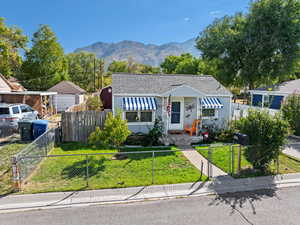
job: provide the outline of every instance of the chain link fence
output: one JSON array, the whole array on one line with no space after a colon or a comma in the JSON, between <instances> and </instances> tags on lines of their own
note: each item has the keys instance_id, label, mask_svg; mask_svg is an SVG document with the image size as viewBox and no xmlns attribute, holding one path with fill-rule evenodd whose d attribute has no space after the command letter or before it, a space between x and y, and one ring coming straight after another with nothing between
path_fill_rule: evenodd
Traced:
<instances>
[{"instance_id":1,"label":"chain link fence","mask_svg":"<svg viewBox=\"0 0 300 225\"><path fill-rule=\"evenodd\" d=\"M31 143L27 145L24 149L14 156L12 158L12 169L14 182L18 190L21 182L30 176L33 171L37 168L43 159L43 156L47 156L50 151L54 147L55 143L55 135L57 129L53 128L46 131L46 132Z\"/></svg>"},{"instance_id":2,"label":"chain link fence","mask_svg":"<svg viewBox=\"0 0 300 225\"><path fill-rule=\"evenodd\" d=\"M99 150L95 153L90 148L85 145L77 148L75 143L64 150L63 143L60 147L59 155L56 150L49 155L49 151L53 148L55 140L55 130L50 130L13 158L13 170L16 187L20 190L26 193L63 191L73 191L91 189L100 189L167 184L184 183L202 181L216 177L221 174L215 173L217 167L222 173L222 175L229 175L235 178L261 175L256 172L247 160L243 151L252 146L243 146L236 144L216 144L196 146L182 150L177 148L171 149L165 149L158 147L155 149L124 149L120 152L108 150ZM270 174L275 174L287 172L300 172L300 160L292 159L284 155L280 155L279 160L275 163L271 163L270 168ZM185 151L197 151L201 156L196 160L190 159L185 153ZM72 151L79 151L87 153L72 154Z\"/></svg>"},{"instance_id":3,"label":"chain link fence","mask_svg":"<svg viewBox=\"0 0 300 225\"><path fill-rule=\"evenodd\" d=\"M131 149L126 151L114 152L97 153L77 154L53 155L28 155L20 157L17 164L19 171L18 181L20 190L26 193L62 191L70 191L90 189L120 188L124 187L143 186L203 181L207 179L204 171L200 171L191 164L182 154L182 150L145 150L141 151Z\"/></svg>"}]
</instances>

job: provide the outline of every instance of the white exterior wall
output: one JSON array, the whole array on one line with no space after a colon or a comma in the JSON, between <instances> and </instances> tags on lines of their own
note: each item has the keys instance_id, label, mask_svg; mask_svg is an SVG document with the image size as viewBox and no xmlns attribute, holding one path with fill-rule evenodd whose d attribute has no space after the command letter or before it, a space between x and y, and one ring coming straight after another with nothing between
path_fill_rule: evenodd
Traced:
<instances>
[{"instance_id":1,"label":"white exterior wall","mask_svg":"<svg viewBox=\"0 0 300 225\"><path fill-rule=\"evenodd\" d=\"M76 95L68 94L57 94L59 95L55 95L54 100L54 105L56 105L58 113L59 112L64 111L71 106L75 105L76 103Z\"/></svg>"}]
</instances>

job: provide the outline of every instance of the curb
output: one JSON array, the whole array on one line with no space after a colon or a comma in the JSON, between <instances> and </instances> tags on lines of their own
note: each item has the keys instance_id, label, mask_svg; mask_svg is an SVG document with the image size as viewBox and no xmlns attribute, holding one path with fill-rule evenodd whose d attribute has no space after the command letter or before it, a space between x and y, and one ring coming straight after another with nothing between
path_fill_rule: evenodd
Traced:
<instances>
[{"instance_id":1,"label":"curb","mask_svg":"<svg viewBox=\"0 0 300 225\"><path fill-rule=\"evenodd\" d=\"M18 195L12 196L13 200L19 200L21 203L10 203L2 204L0 198L0 213L14 212L18 211L56 208L80 206L98 204L110 204L131 203L135 202L159 200L179 198L197 196L218 195L229 193L255 191L265 189L275 190L282 188L300 186L300 174L289 174L287 175L282 175L252 178L247 178L232 180L216 178L215 180L206 182L191 183L187 183L175 185L164 185L130 188L123 190L115 190L117 194L119 192L122 194L109 195L105 195L101 190L76 192L54 193L41 194L23 195ZM19 199L24 197L34 197L37 199L44 195L49 198L52 194L55 196L54 200L40 201L32 201L27 202ZM135 192L139 189L143 190L134 196L128 191ZM61 194L57 198L56 194ZM127 189L128 193L124 193ZM96 195L99 191L100 195Z\"/></svg>"}]
</instances>

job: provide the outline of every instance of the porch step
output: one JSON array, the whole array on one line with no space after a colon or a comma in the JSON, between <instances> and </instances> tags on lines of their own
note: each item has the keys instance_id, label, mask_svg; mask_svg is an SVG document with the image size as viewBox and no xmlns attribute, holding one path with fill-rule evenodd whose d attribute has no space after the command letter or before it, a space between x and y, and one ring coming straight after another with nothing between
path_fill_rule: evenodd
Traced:
<instances>
[{"instance_id":1,"label":"porch step","mask_svg":"<svg viewBox=\"0 0 300 225\"><path fill-rule=\"evenodd\" d=\"M193 143L196 143L202 141L202 137L198 136L190 136L187 134L168 134L164 141L165 143L167 142L168 144L180 146L189 146Z\"/></svg>"}]
</instances>

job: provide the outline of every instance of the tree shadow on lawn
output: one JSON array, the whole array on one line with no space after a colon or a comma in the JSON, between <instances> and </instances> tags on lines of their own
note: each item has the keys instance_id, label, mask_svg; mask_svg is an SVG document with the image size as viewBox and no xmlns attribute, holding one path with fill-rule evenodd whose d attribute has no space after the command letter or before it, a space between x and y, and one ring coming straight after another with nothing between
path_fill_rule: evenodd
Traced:
<instances>
[{"instance_id":1,"label":"tree shadow on lawn","mask_svg":"<svg viewBox=\"0 0 300 225\"><path fill-rule=\"evenodd\" d=\"M153 156L153 152L143 153L143 151L159 151L159 149L147 148L149 149L145 148L140 149L136 148L138 149L121 149L121 154L125 154L126 155L128 159L133 160L142 160L148 158L152 158ZM157 157L166 156L170 156L175 155L175 152L173 151L169 151L171 152L154 152L154 158ZM127 152L141 152L139 153L125 153ZM168 151L171 149L162 149L161 151L167 150Z\"/></svg>"},{"instance_id":2,"label":"tree shadow on lawn","mask_svg":"<svg viewBox=\"0 0 300 225\"><path fill-rule=\"evenodd\" d=\"M64 151L72 151L85 150L89 150L93 149L92 146L84 143L76 142L69 142L65 143L61 143L58 147L59 147Z\"/></svg>"},{"instance_id":3,"label":"tree shadow on lawn","mask_svg":"<svg viewBox=\"0 0 300 225\"><path fill-rule=\"evenodd\" d=\"M76 177L86 177L87 175L87 164L88 166L88 175L89 177L94 176L98 174L102 171L104 171L105 167L104 163L110 160L103 157L102 157L99 159L95 159L95 157L88 157L88 164L86 160L86 159L79 161L76 162L71 165L64 168L61 174L63 178L67 178L68 179Z\"/></svg>"}]
</instances>

